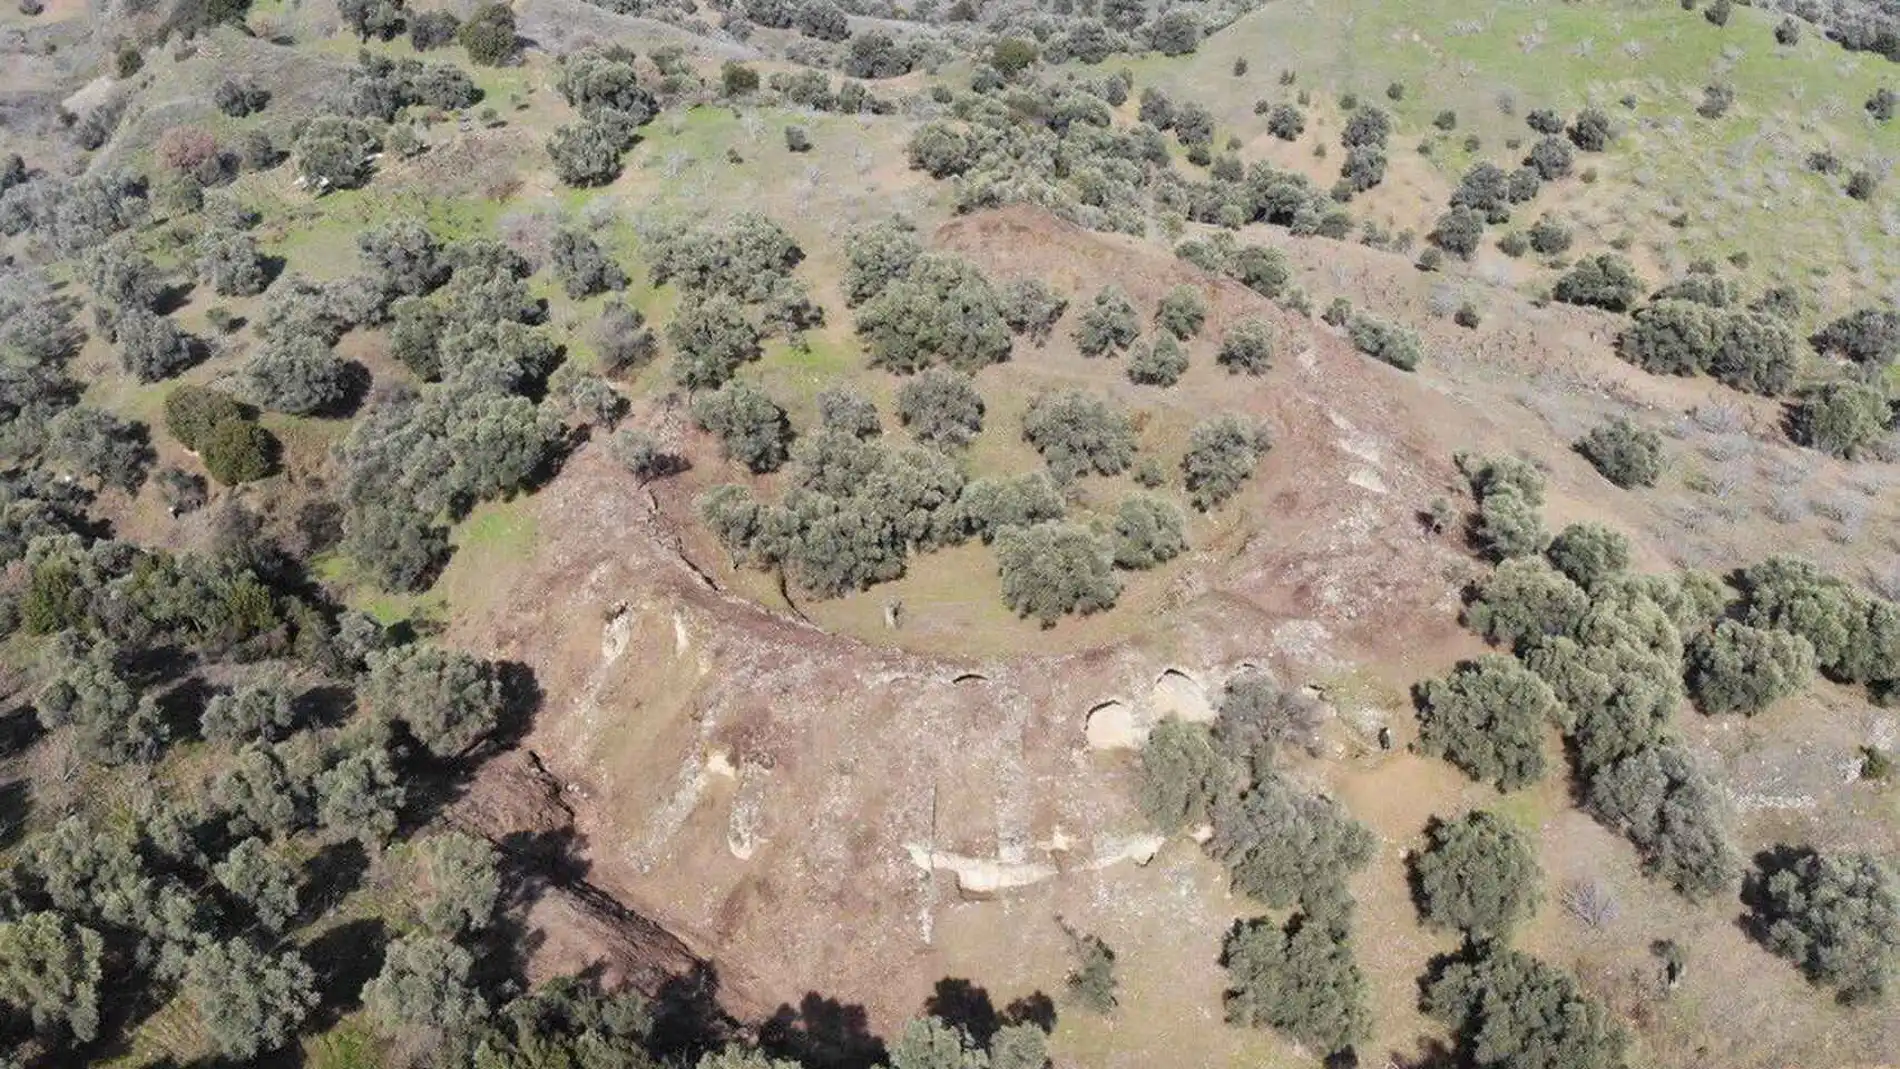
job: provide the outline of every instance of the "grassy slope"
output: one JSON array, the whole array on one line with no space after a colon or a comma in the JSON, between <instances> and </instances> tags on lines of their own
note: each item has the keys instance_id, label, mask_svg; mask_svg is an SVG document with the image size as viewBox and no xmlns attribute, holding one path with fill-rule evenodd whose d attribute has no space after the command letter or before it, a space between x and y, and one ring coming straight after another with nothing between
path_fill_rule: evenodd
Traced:
<instances>
[{"instance_id":1,"label":"grassy slope","mask_svg":"<svg viewBox=\"0 0 1900 1069\"><path fill-rule=\"evenodd\" d=\"M1524 222L1546 209L1578 220L1599 244L1624 235L1659 269L1747 250L1754 279L1788 278L1829 307L1890 292L1900 280L1900 265L1887 238L1895 224L1895 191L1884 187L1868 205L1842 195L1841 181L1805 171L1807 152L1832 147L1849 168L1869 163L1879 172L1900 149L1900 128L1874 123L1861 106L1877 87L1892 80L1891 65L1874 55L1846 52L1810 31L1790 49L1774 43L1771 14L1739 6L1724 29L1674 4L1612 2L1583 5L1497 4L1481 0L1429 0L1404 4L1272 3L1213 38L1191 58L1144 58L1129 64L1140 85L1156 84L1211 105L1224 126L1249 134L1265 128L1252 109L1255 99L1291 100L1298 89L1312 89L1323 122L1334 94L1350 91L1393 112L1399 123L1391 143L1395 167L1425 138L1435 143L1430 164L1448 188L1476 158L1515 163L1503 139L1535 136L1499 104L1508 95L1517 117L1538 106L1568 113L1591 103L1609 112L1621 135L1607 155L1579 157L1602 173L1595 185L1562 182L1517 215ZM1695 114L1705 84L1733 85L1736 104L1723 119L1710 121ZM1413 209L1412 223L1422 234L1444 202L1438 198ZM1429 125L1447 107L1457 112L1460 127L1449 138ZM1337 119L1301 141L1330 140L1337 156ZM1402 101L1389 101L1384 89L1395 80L1408 88ZM1461 147L1468 132L1485 141L1475 157ZM1251 66L1246 77L1233 77L1232 63L1244 56ZM1298 73L1295 87L1277 84L1282 69ZM1674 230L1667 221L1687 210L1688 227Z\"/></svg>"}]
</instances>

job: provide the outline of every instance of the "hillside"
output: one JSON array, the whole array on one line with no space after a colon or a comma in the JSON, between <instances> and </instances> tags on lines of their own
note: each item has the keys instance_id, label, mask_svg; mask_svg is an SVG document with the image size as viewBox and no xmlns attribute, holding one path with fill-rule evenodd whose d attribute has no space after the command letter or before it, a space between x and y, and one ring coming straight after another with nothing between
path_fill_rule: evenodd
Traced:
<instances>
[{"instance_id":1,"label":"hillside","mask_svg":"<svg viewBox=\"0 0 1900 1069\"><path fill-rule=\"evenodd\" d=\"M21 4L0 16L0 1062L6 1065L890 1069L1381 1064L1522 1067L1877 1065L1898 1062L1900 643L1900 257L1894 254L1898 25L1878 6L1427 3L699 0Z\"/></svg>"}]
</instances>

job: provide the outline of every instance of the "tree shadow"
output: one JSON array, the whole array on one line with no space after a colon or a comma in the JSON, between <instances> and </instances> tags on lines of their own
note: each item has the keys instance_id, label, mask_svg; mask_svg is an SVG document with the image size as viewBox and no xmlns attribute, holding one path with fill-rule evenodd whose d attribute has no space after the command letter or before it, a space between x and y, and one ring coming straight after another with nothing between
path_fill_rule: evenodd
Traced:
<instances>
[{"instance_id":1,"label":"tree shadow","mask_svg":"<svg viewBox=\"0 0 1900 1069\"><path fill-rule=\"evenodd\" d=\"M295 723L305 728L333 727L342 725L355 712L355 697L352 688L331 684L322 684L304 691L292 700L292 709Z\"/></svg>"},{"instance_id":2,"label":"tree shadow","mask_svg":"<svg viewBox=\"0 0 1900 1069\"><path fill-rule=\"evenodd\" d=\"M592 866L585 856L586 837L571 827L536 832L516 831L503 836L497 844L502 857L500 872L505 891L504 910L525 912L536 904L550 887L575 885L584 881Z\"/></svg>"},{"instance_id":3,"label":"tree shadow","mask_svg":"<svg viewBox=\"0 0 1900 1069\"><path fill-rule=\"evenodd\" d=\"M26 753L45 733L35 709L29 704L22 704L0 715L0 761Z\"/></svg>"},{"instance_id":4,"label":"tree shadow","mask_svg":"<svg viewBox=\"0 0 1900 1069\"><path fill-rule=\"evenodd\" d=\"M205 708L216 692L203 678L193 675L160 694L156 702L159 713L168 730L171 744L202 739L201 722Z\"/></svg>"},{"instance_id":5,"label":"tree shadow","mask_svg":"<svg viewBox=\"0 0 1900 1069\"><path fill-rule=\"evenodd\" d=\"M1440 1039L1421 1036L1412 1052L1389 1051L1385 1063L1395 1069L1456 1069L1462 1064L1454 1049Z\"/></svg>"},{"instance_id":6,"label":"tree shadow","mask_svg":"<svg viewBox=\"0 0 1900 1069\"><path fill-rule=\"evenodd\" d=\"M1047 1034L1054 1031L1058 1018L1056 1004L1050 996L1039 990L1013 1000L1003 1011L1003 1021L1004 1025L1032 1024Z\"/></svg>"},{"instance_id":7,"label":"tree shadow","mask_svg":"<svg viewBox=\"0 0 1900 1069\"><path fill-rule=\"evenodd\" d=\"M361 843L353 838L329 844L312 856L303 866L303 879L299 890L300 918L304 923L314 921L360 887L369 868L371 859Z\"/></svg>"},{"instance_id":8,"label":"tree shadow","mask_svg":"<svg viewBox=\"0 0 1900 1069\"><path fill-rule=\"evenodd\" d=\"M322 1002L305 1023L306 1032L320 1032L332 1026L344 1016L360 1008L362 987L381 971L390 936L388 928L381 918L365 918L341 924L310 942L303 950L303 957L316 975L316 987Z\"/></svg>"},{"instance_id":9,"label":"tree shadow","mask_svg":"<svg viewBox=\"0 0 1900 1069\"><path fill-rule=\"evenodd\" d=\"M0 785L0 850L9 849L18 843L23 836L33 808L33 801L30 780L20 779Z\"/></svg>"},{"instance_id":10,"label":"tree shadow","mask_svg":"<svg viewBox=\"0 0 1900 1069\"><path fill-rule=\"evenodd\" d=\"M809 991L795 1009L787 1003L759 1027L760 1046L769 1056L790 1059L809 1069L872 1069L885 1061L888 1053L885 1043L869 1030L867 1012L862 1005L842 1003Z\"/></svg>"},{"instance_id":11,"label":"tree shadow","mask_svg":"<svg viewBox=\"0 0 1900 1069\"><path fill-rule=\"evenodd\" d=\"M931 995L926 998L923 1007L925 1013L965 1032L981 1047L987 1048L1003 1022L986 989L964 978L945 977L937 981Z\"/></svg>"},{"instance_id":12,"label":"tree shadow","mask_svg":"<svg viewBox=\"0 0 1900 1069\"><path fill-rule=\"evenodd\" d=\"M186 305L194 288L193 284L186 281L162 287L150 308L154 313L162 316L174 314Z\"/></svg>"},{"instance_id":13,"label":"tree shadow","mask_svg":"<svg viewBox=\"0 0 1900 1069\"><path fill-rule=\"evenodd\" d=\"M688 972L668 978L652 998L653 1026L648 1046L653 1054L665 1064L695 1064L704 1054L719 1049L731 1038L735 1030L733 1022L720 1007L717 998L720 982L716 966L701 961Z\"/></svg>"}]
</instances>

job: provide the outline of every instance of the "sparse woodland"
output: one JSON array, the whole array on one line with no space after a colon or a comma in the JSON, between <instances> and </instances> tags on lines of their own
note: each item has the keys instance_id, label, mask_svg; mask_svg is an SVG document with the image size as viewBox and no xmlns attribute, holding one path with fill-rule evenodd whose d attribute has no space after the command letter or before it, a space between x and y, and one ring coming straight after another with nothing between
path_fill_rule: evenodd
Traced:
<instances>
[{"instance_id":1,"label":"sparse woodland","mask_svg":"<svg viewBox=\"0 0 1900 1069\"><path fill-rule=\"evenodd\" d=\"M591 882L570 791L531 746L551 682L486 635L478 603L558 533L532 519L546 488L603 469L649 524L612 537L660 541L712 595L815 630L870 605L884 627L993 628L1016 654L1141 646L1198 597L1313 596L1310 562L1341 550L1291 511L1343 488L1313 484L1315 429L1354 438L1332 391L1369 392L1413 478L1354 482L1406 528L1378 553L1428 552L1460 633L1404 661L1409 692L1373 710L1393 664L1282 679L1262 633L1258 663L1223 662L1204 717L1142 720L1121 753L1073 751L1069 766L1127 788L1089 802L1105 829L1151 831L1180 895L1211 871L1223 930L1177 933L1219 980L1223 1026L1313 1064L1385 1064L1393 1019L1430 1021L1419 1048L1477 1067L1661 1065L1717 1011L1671 995L1696 963L1678 943L1728 929L1808 1014L1887 1014L1900 963L1893 713L1900 696L1899 264L1890 242L1898 15L1858 0L1752 7L1694 0L1639 14L1666 37L1566 44L1423 10L1433 38L1567 63L1650 64L1653 50L1719 49L1718 71L1660 92L1637 78L1474 94L1394 66L1390 4L1375 5L1346 76L1259 33L1283 8L1246 1L584 0L570 18L529 5L177 0L89 9L23 0L0 23L13 95L0 117L0 1065L797 1069L1021 1069L1115 1063L1117 1030L1214 1012L1154 1001L1211 986L1155 974L1133 932L1028 908L1067 954L1036 993L1001 1009L953 978L901 1021L791 990L748 993L785 1007L769 1020L733 1016L701 973L650 981L540 964L529 914L548 887L660 930ZM1620 907L1550 848L1561 807L1633 860L1620 909L1660 900L1654 961L1635 988L1515 937L1552 912L1600 933ZM1717 735L1785 741L1792 707L1857 738L1827 766L1852 830L1772 809ZM1444 772L1464 793L1393 832L1330 785L1386 759ZM520 760L540 771L567 835L493 834L462 805L480 778ZM1153 270L1038 269L1039 240L988 256L953 223L1010 212ZM1403 922L1447 937L1397 1007L1366 934L1364 895L1409 895ZM1457 406L1497 402L1552 440L1419 455L1419 442L1476 442ZM1675 538L1710 519L1766 528L1771 551L1712 562ZM1788 122L1790 91L1763 58L1806 64L1813 122ZM1658 178L1658 136L1704 137L1693 172ZM736 747L738 794L781 744L765 726ZM1304 556L1239 595L1229 581L1262 548ZM808 917L848 942L859 917ZM1804 214L1757 207L1794 188Z\"/></svg>"}]
</instances>

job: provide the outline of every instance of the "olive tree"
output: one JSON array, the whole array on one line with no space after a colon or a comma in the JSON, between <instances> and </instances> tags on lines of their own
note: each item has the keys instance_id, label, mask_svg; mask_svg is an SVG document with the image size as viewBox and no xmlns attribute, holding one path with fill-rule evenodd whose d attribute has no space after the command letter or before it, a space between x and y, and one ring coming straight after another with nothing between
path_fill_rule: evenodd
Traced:
<instances>
[{"instance_id":1,"label":"olive tree","mask_svg":"<svg viewBox=\"0 0 1900 1069\"><path fill-rule=\"evenodd\" d=\"M1739 862L1726 828L1718 789L1697 767L1687 752L1674 745L1648 745L1597 769L1590 775L1585 802L1600 821L1628 836L1642 854L1645 870L1692 899L1732 893Z\"/></svg>"},{"instance_id":2,"label":"olive tree","mask_svg":"<svg viewBox=\"0 0 1900 1069\"><path fill-rule=\"evenodd\" d=\"M1233 779L1234 769L1219 750L1206 726L1170 718L1155 726L1143 744L1137 794L1138 807L1159 832L1170 835L1210 822L1215 806Z\"/></svg>"},{"instance_id":3,"label":"olive tree","mask_svg":"<svg viewBox=\"0 0 1900 1069\"><path fill-rule=\"evenodd\" d=\"M1066 614L1086 615L1113 607L1122 587L1114 574L1111 550L1104 539L1086 527L1058 522L1046 522L1027 527L1009 526L997 533L995 544L1004 603L1021 617L1034 616L1044 628L1051 627Z\"/></svg>"},{"instance_id":4,"label":"olive tree","mask_svg":"<svg viewBox=\"0 0 1900 1069\"><path fill-rule=\"evenodd\" d=\"M1805 392L1791 409L1788 424L1792 436L1801 444L1841 458L1858 459L1885 434L1893 420L1893 409L1883 391L1876 387L1849 380L1839 380L1822 384Z\"/></svg>"},{"instance_id":5,"label":"olive tree","mask_svg":"<svg viewBox=\"0 0 1900 1069\"><path fill-rule=\"evenodd\" d=\"M199 280L210 285L213 291L222 296L253 296L264 291L270 279L265 260L254 237L245 232L212 230L201 236L195 247L194 273Z\"/></svg>"},{"instance_id":6,"label":"olive tree","mask_svg":"<svg viewBox=\"0 0 1900 1069\"><path fill-rule=\"evenodd\" d=\"M1628 1037L1609 1009L1587 995L1573 977L1532 957L1491 942L1440 963L1425 981L1419 1007L1449 1028L1459 1044L1461 1057L1474 1064L1572 1069L1617 1069L1624 1065Z\"/></svg>"},{"instance_id":7,"label":"olive tree","mask_svg":"<svg viewBox=\"0 0 1900 1069\"><path fill-rule=\"evenodd\" d=\"M1813 984L1834 988L1843 1002L1872 1002L1882 997L1900 962L1900 882L1886 864L1871 854L1854 853L1821 855L1808 850L1781 862L1765 864L1754 880L1751 922L1766 947L1799 966Z\"/></svg>"},{"instance_id":8,"label":"olive tree","mask_svg":"<svg viewBox=\"0 0 1900 1069\"><path fill-rule=\"evenodd\" d=\"M627 274L601 247L591 235L570 229L556 231L550 243L550 254L554 276L562 285L568 296L576 300L611 290L624 289L629 281Z\"/></svg>"},{"instance_id":9,"label":"olive tree","mask_svg":"<svg viewBox=\"0 0 1900 1069\"><path fill-rule=\"evenodd\" d=\"M1487 811L1475 810L1454 821L1434 819L1427 829L1427 846L1412 857L1412 877L1421 914L1427 923L1482 939L1503 936L1534 913L1539 901L1542 876L1527 837L1508 821Z\"/></svg>"},{"instance_id":10,"label":"olive tree","mask_svg":"<svg viewBox=\"0 0 1900 1069\"><path fill-rule=\"evenodd\" d=\"M1206 320L1207 312L1206 304L1199 291L1194 286L1180 285L1169 290L1162 298L1157 308L1155 319L1157 327L1182 341L1190 340L1199 333Z\"/></svg>"},{"instance_id":11,"label":"olive tree","mask_svg":"<svg viewBox=\"0 0 1900 1069\"><path fill-rule=\"evenodd\" d=\"M1058 481L1065 481L1087 474L1114 475L1125 471L1133 462L1136 449L1136 436L1131 417L1123 410L1110 407L1105 400L1074 390L1033 397L1023 417L1023 437L1039 452Z\"/></svg>"},{"instance_id":12,"label":"olive tree","mask_svg":"<svg viewBox=\"0 0 1900 1069\"><path fill-rule=\"evenodd\" d=\"M359 702L374 715L401 724L436 757L448 759L462 755L499 726L505 703L500 680L493 664L462 653L423 643L370 654L368 661L369 670L359 691Z\"/></svg>"},{"instance_id":13,"label":"olive tree","mask_svg":"<svg viewBox=\"0 0 1900 1069\"><path fill-rule=\"evenodd\" d=\"M1686 675L1689 689L1702 711L1713 714L1738 712L1751 716L1805 687L1815 671L1815 647L1806 637L1784 631L1758 628L1727 619L1692 642L1687 650Z\"/></svg>"},{"instance_id":14,"label":"olive tree","mask_svg":"<svg viewBox=\"0 0 1900 1069\"><path fill-rule=\"evenodd\" d=\"M1298 905L1309 913L1339 908L1345 880L1371 860L1375 839L1367 829L1353 820L1335 800L1305 794L1277 773L1258 778L1244 794L1222 798L1213 813L1214 834L1206 848L1228 867L1233 890L1257 899L1274 909Z\"/></svg>"},{"instance_id":15,"label":"olive tree","mask_svg":"<svg viewBox=\"0 0 1900 1069\"><path fill-rule=\"evenodd\" d=\"M1654 486L1662 474L1664 463L1661 435L1655 431L1639 427L1623 417L1617 417L1597 426L1576 443L1576 449L1610 482L1624 489Z\"/></svg>"},{"instance_id":16,"label":"olive tree","mask_svg":"<svg viewBox=\"0 0 1900 1069\"><path fill-rule=\"evenodd\" d=\"M286 736L297 725L297 717L289 690L279 685L265 683L238 688L234 692L215 694L206 705L200 719L200 729L207 740L229 742L247 742L253 740L275 741Z\"/></svg>"},{"instance_id":17,"label":"olive tree","mask_svg":"<svg viewBox=\"0 0 1900 1069\"><path fill-rule=\"evenodd\" d=\"M1628 537L1599 523L1578 523L1567 526L1552 539L1545 553L1551 563L1585 590L1593 590L1602 583L1624 573L1630 564L1631 548Z\"/></svg>"},{"instance_id":18,"label":"olive tree","mask_svg":"<svg viewBox=\"0 0 1900 1069\"><path fill-rule=\"evenodd\" d=\"M1551 687L1512 657L1487 655L1460 664L1447 678L1422 682L1417 688L1420 723L1419 749L1426 754L1443 757L1477 780L1493 782L1500 790L1511 791L1539 780L1544 773L1543 733L1546 724L1558 721L1562 711Z\"/></svg>"},{"instance_id":19,"label":"olive tree","mask_svg":"<svg viewBox=\"0 0 1900 1069\"><path fill-rule=\"evenodd\" d=\"M349 369L319 337L294 337L265 343L244 366L243 373L250 397L262 407L295 415L311 415L336 410L350 394Z\"/></svg>"},{"instance_id":20,"label":"olive tree","mask_svg":"<svg viewBox=\"0 0 1900 1069\"><path fill-rule=\"evenodd\" d=\"M154 382L175 376L198 361L198 346L170 318L137 308L130 308L118 314L115 327L120 365L141 382Z\"/></svg>"},{"instance_id":21,"label":"olive tree","mask_svg":"<svg viewBox=\"0 0 1900 1069\"><path fill-rule=\"evenodd\" d=\"M186 968L184 988L217 1049L226 1057L247 1061L290 1044L302 1022L319 1002L315 973L293 949L270 955L242 938L207 942L193 952Z\"/></svg>"},{"instance_id":22,"label":"olive tree","mask_svg":"<svg viewBox=\"0 0 1900 1069\"><path fill-rule=\"evenodd\" d=\"M1575 581L1537 556L1525 556L1505 560L1477 583L1473 596L1464 613L1464 623L1494 645L1515 649L1545 637L1571 634L1590 607L1589 595Z\"/></svg>"},{"instance_id":23,"label":"olive tree","mask_svg":"<svg viewBox=\"0 0 1900 1069\"><path fill-rule=\"evenodd\" d=\"M1137 570L1147 569L1173 559L1186 549L1183 517L1173 505L1154 497L1139 494L1124 499L1118 507L1114 523L1114 562L1118 567Z\"/></svg>"},{"instance_id":24,"label":"olive tree","mask_svg":"<svg viewBox=\"0 0 1900 1069\"><path fill-rule=\"evenodd\" d=\"M414 934L395 940L386 948L382 970L362 988L363 1005L385 1036L414 1036L417 1032L453 1043L473 1034L489 1010L471 981L475 961L469 951L438 935Z\"/></svg>"},{"instance_id":25,"label":"olive tree","mask_svg":"<svg viewBox=\"0 0 1900 1069\"><path fill-rule=\"evenodd\" d=\"M1130 381L1137 384L1166 387L1175 385L1186 371L1189 362L1185 351L1172 334L1162 332L1149 343L1139 343L1132 349L1126 368L1126 373Z\"/></svg>"},{"instance_id":26,"label":"olive tree","mask_svg":"<svg viewBox=\"0 0 1900 1069\"><path fill-rule=\"evenodd\" d=\"M1351 953L1345 911L1330 910L1320 914L1298 913L1283 926L1264 918L1236 921L1223 942L1222 961L1228 972L1228 988L1224 997L1226 1018L1231 1024L1275 1028L1312 1051L1329 1055L1348 1050L1371 1035L1370 988Z\"/></svg>"},{"instance_id":27,"label":"olive tree","mask_svg":"<svg viewBox=\"0 0 1900 1069\"><path fill-rule=\"evenodd\" d=\"M434 933L451 937L485 929L493 920L500 898L499 854L489 841L456 830L426 838L415 846L420 912L424 926Z\"/></svg>"},{"instance_id":28,"label":"olive tree","mask_svg":"<svg viewBox=\"0 0 1900 1069\"><path fill-rule=\"evenodd\" d=\"M930 368L907 380L897 391L897 408L900 421L919 442L940 448L966 448L982 429L985 406L969 375L947 368ZM871 423L875 426L875 411Z\"/></svg>"},{"instance_id":29,"label":"olive tree","mask_svg":"<svg viewBox=\"0 0 1900 1069\"><path fill-rule=\"evenodd\" d=\"M1243 373L1251 375L1261 375L1271 368L1273 341L1271 331L1259 319L1244 319L1230 329L1222 338L1216 357L1217 362L1231 373Z\"/></svg>"},{"instance_id":30,"label":"olive tree","mask_svg":"<svg viewBox=\"0 0 1900 1069\"><path fill-rule=\"evenodd\" d=\"M744 382L732 381L713 392L697 397L692 406L693 419L703 429L719 438L725 455L756 474L777 470L785 461L791 432L785 411L761 390Z\"/></svg>"},{"instance_id":31,"label":"olive tree","mask_svg":"<svg viewBox=\"0 0 1900 1069\"><path fill-rule=\"evenodd\" d=\"M101 1011L102 965L106 947L99 933L56 911L23 913L0 923L0 1003L29 1019L36 1030L48 1036L63 1032L83 1044L98 1037Z\"/></svg>"},{"instance_id":32,"label":"olive tree","mask_svg":"<svg viewBox=\"0 0 1900 1069\"><path fill-rule=\"evenodd\" d=\"M222 888L244 904L267 930L281 933L298 912L297 890L298 869L272 849L264 840L255 837L242 840L211 868L212 874Z\"/></svg>"},{"instance_id":33,"label":"olive tree","mask_svg":"<svg viewBox=\"0 0 1900 1069\"><path fill-rule=\"evenodd\" d=\"M1090 306L1082 311L1076 323L1074 339L1079 350L1087 357L1102 357L1113 351L1126 351L1140 335L1139 319L1133 305L1119 288L1111 286L1097 292Z\"/></svg>"},{"instance_id":34,"label":"olive tree","mask_svg":"<svg viewBox=\"0 0 1900 1069\"><path fill-rule=\"evenodd\" d=\"M1204 512L1220 505L1233 496L1253 473L1260 458L1271 447L1263 432L1250 428L1235 415L1223 415L1199 422L1192 428L1182 466L1190 499L1196 508Z\"/></svg>"}]
</instances>

